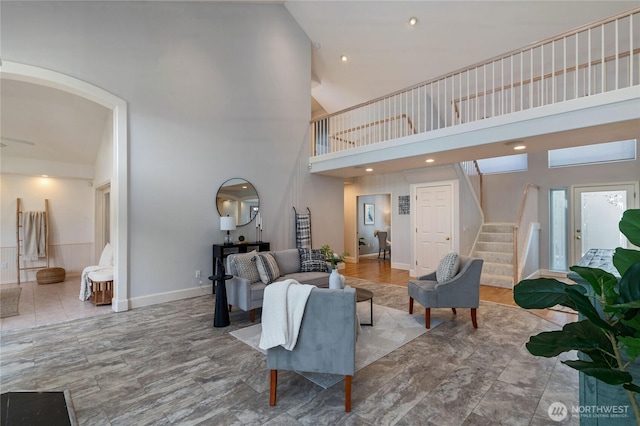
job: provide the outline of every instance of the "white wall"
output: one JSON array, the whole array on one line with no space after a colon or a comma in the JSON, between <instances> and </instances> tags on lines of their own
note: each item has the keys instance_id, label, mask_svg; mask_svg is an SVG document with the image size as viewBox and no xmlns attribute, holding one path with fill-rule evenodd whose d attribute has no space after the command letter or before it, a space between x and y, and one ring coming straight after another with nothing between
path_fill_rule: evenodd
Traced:
<instances>
[{"instance_id":1,"label":"white wall","mask_svg":"<svg viewBox=\"0 0 640 426\"><path fill-rule=\"evenodd\" d=\"M94 184L97 187L101 186L111 181L111 177L113 169L113 130L112 121L113 123L112 111L108 115L105 125L101 142L98 151L94 169L95 169Z\"/></svg>"},{"instance_id":2,"label":"white wall","mask_svg":"<svg viewBox=\"0 0 640 426\"><path fill-rule=\"evenodd\" d=\"M321 233L325 242L339 248L342 244L342 182L338 179L308 175L310 98L310 41L281 4L262 5L198 2L3 2L1 21L3 59L40 66L77 77L127 100L129 107L129 297L144 305L144 297L197 287L194 270L201 269L204 276L211 274L211 244L223 241L214 199L219 185L231 177L242 177L253 183L259 193L264 224L263 238L277 249L295 246L292 205L302 209L309 205L313 215L314 247Z\"/></svg>"}]
</instances>

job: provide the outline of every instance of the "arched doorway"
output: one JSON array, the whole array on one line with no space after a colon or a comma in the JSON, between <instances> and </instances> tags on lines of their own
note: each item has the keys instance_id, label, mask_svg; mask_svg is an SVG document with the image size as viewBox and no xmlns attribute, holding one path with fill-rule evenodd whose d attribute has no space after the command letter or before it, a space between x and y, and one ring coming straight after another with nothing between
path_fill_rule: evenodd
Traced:
<instances>
[{"instance_id":1,"label":"arched doorway","mask_svg":"<svg viewBox=\"0 0 640 426\"><path fill-rule=\"evenodd\" d=\"M102 89L72 77L53 71L33 66L7 61L2 61L0 68L2 78L15 80L49 87L68 92L90 100L112 110L113 142L112 172L110 186L110 211L111 243L114 248L114 296L112 306L112 311L119 312L128 310L128 228L127 201L128 171L127 104L124 100L113 95Z\"/></svg>"}]
</instances>

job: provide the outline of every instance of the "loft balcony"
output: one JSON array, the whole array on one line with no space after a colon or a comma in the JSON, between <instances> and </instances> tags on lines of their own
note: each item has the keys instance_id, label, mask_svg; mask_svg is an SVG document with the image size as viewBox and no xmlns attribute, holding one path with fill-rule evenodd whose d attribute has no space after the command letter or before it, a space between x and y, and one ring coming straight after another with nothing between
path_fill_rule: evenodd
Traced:
<instances>
[{"instance_id":1,"label":"loft balcony","mask_svg":"<svg viewBox=\"0 0 640 426\"><path fill-rule=\"evenodd\" d=\"M511 154L510 142L526 139L528 149L539 150L637 138L640 127L640 9L635 9L443 76L350 108L312 120L310 130L311 139L310 172L346 178L364 175L366 166L374 167L377 173L392 172L425 166L426 157L435 159L434 164L446 164Z\"/></svg>"}]
</instances>

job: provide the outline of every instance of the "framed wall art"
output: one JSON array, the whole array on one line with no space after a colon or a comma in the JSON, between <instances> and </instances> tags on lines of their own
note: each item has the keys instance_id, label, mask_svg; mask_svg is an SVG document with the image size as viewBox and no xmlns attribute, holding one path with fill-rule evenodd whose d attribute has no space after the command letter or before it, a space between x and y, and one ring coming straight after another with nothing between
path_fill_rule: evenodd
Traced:
<instances>
[{"instance_id":1,"label":"framed wall art","mask_svg":"<svg viewBox=\"0 0 640 426\"><path fill-rule=\"evenodd\" d=\"M410 214L410 196L408 195L402 195L404 196L399 196L398 199L399 215L405 215Z\"/></svg>"},{"instance_id":2,"label":"framed wall art","mask_svg":"<svg viewBox=\"0 0 640 426\"><path fill-rule=\"evenodd\" d=\"M364 224L367 225L373 225L375 222L375 205L373 204L369 204L365 203L364 206Z\"/></svg>"}]
</instances>

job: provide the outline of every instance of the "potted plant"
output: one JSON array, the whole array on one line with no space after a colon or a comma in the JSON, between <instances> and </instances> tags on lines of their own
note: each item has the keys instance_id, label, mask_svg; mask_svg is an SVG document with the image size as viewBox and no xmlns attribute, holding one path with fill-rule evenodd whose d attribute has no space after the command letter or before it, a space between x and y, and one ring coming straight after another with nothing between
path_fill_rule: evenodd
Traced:
<instances>
[{"instance_id":1,"label":"potted plant","mask_svg":"<svg viewBox=\"0 0 640 426\"><path fill-rule=\"evenodd\" d=\"M320 250L324 256L327 262L331 263L333 269L337 269L337 264L344 262L345 257L349 256L349 252L343 252L343 254L339 255L331 249L329 245L323 245Z\"/></svg>"},{"instance_id":2,"label":"potted plant","mask_svg":"<svg viewBox=\"0 0 640 426\"><path fill-rule=\"evenodd\" d=\"M562 362L586 375L613 386L622 386L628 395L637 424L640 424L640 411L637 399L640 388L629 371L640 354L640 251L618 247L614 252L613 263L621 278L601 269L577 266L571 266L572 270L589 283L592 292L582 285L571 285L549 278L523 280L514 287L514 301L524 309L545 309L559 304L578 311L582 320L565 325L561 330L541 333L531 337L526 346L529 352L534 356L554 357L564 352L575 350L580 351L583 359L562 361ZM640 246L640 209L626 210L619 224L620 230L633 245Z\"/></svg>"}]
</instances>

